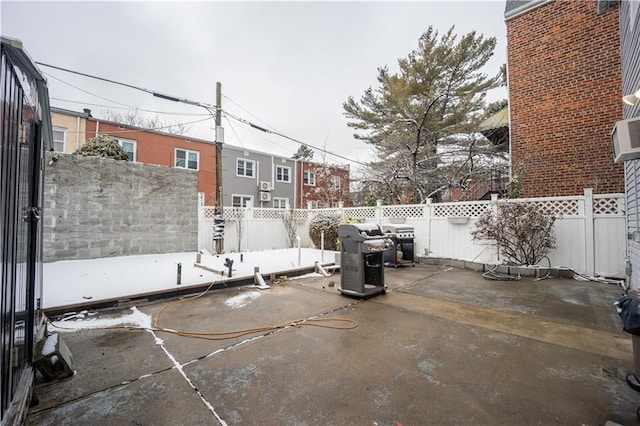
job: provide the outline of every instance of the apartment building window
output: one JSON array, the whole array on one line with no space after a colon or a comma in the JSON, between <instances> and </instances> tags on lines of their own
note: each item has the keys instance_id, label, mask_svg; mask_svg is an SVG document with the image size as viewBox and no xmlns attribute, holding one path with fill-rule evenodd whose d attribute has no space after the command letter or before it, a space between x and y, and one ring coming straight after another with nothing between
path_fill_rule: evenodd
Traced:
<instances>
[{"instance_id":1,"label":"apartment building window","mask_svg":"<svg viewBox=\"0 0 640 426\"><path fill-rule=\"evenodd\" d=\"M314 172L306 171L303 174L303 183L306 185L315 186L316 182L316 176Z\"/></svg>"},{"instance_id":2,"label":"apartment building window","mask_svg":"<svg viewBox=\"0 0 640 426\"><path fill-rule=\"evenodd\" d=\"M276 181L279 182L290 183L291 181L291 169L290 167L280 166L276 166Z\"/></svg>"},{"instance_id":3,"label":"apartment building window","mask_svg":"<svg viewBox=\"0 0 640 426\"><path fill-rule=\"evenodd\" d=\"M254 177L254 160L247 160L239 158L237 160L237 166L236 168L237 172L237 176L250 177Z\"/></svg>"},{"instance_id":4,"label":"apartment building window","mask_svg":"<svg viewBox=\"0 0 640 426\"><path fill-rule=\"evenodd\" d=\"M234 195L236 194L232 195L232 207L251 207L253 204L253 197L248 195Z\"/></svg>"},{"instance_id":5,"label":"apartment building window","mask_svg":"<svg viewBox=\"0 0 640 426\"><path fill-rule=\"evenodd\" d=\"M53 133L54 149L57 153L58 152L64 153L66 145L66 135L67 133L65 128L53 127L52 129Z\"/></svg>"},{"instance_id":6,"label":"apartment building window","mask_svg":"<svg viewBox=\"0 0 640 426\"><path fill-rule=\"evenodd\" d=\"M340 189L341 184L340 181L340 176L334 175L332 175L331 178L331 183L332 187L336 189Z\"/></svg>"},{"instance_id":7,"label":"apartment building window","mask_svg":"<svg viewBox=\"0 0 640 426\"><path fill-rule=\"evenodd\" d=\"M175 152L175 167L193 170L199 170L199 151L194 151L186 150L177 148Z\"/></svg>"},{"instance_id":8,"label":"apartment building window","mask_svg":"<svg viewBox=\"0 0 640 426\"><path fill-rule=\"evenodd\" d=\"M280 209L284 209L286 208L288 203L289 203L289 199L287 198L280 198L274 197L273 200L273 207L276 208Z\"/></svg>"},{"instance_id":9,"label":"apartment building window","mask_svg":"<svg viewBox=\"0 0 640 426\"><path fill-rule=\"evenodd\" d=\"M129 161L134 162L136 161L136 141L134 140L123 139L117 138L116 140L123 150L127 153Z\"/></svg>"}]
</instances>

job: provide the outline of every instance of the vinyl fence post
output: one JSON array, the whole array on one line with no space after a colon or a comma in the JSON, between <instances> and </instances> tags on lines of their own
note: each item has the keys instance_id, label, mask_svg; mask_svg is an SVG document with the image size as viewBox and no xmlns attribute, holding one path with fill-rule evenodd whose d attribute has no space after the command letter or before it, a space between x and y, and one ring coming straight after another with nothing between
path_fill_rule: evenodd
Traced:
<instances>
[{"instance_id":1,"label":"vinyl fence post","mask_svg":"<svg viewBox=\"0 0 640 426\"><path fill-rule=\"evenodd\" d=\"M432 229L431 231L432 221L432 198L427 198L426 203L424 207L423 214L424 219L426 222L426 229L427 231L425 237L425 245L424 249L425 257L431 257L432 252L431 249L431 237Z\"/></svg>"},{"instance_id":2,"label":"vinyl fence post","mask_svg":"<svg viewBox=\"0 0 640 426\"><path fill-rule=\"evenodd\" d=\"M593 188L585 188L584 191L584 206L583 204L585 223L585 264L587 275L595 275L595 248L594 225L593 202Z\"/></svg>"},{"instance_id":3,"label":"vinyl fence post","mask_svg":"<svg viewBox=\"0 0 640 426\"><path fill-rule=\"evenodd\" d=\"M376 201L376 216L377 222L380 226L382 224L383 214L383 210L382 205L383 201L379 199L379 200Z\"/></svg>"}]
</instances>

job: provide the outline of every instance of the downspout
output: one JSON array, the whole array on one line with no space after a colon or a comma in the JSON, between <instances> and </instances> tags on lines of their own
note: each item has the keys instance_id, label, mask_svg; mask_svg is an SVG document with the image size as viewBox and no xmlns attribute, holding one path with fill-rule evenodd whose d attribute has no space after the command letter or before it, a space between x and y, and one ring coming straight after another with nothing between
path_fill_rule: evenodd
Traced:
<instances>
[{"instance_id":1,"label":"downspout","mask_svg":"<svg viewBox=\"0 0 640 426\"><path fill-rule=\"evenodd\" d=\"M297 183L298 167L297 169L298 164L298 160L294 158L294 172L295 176L293 180L294 186L294 198L293 209L298 208L297 205Z\"/></svg>"},{"instance_id":2,"label":"downspout","mask_svg":"<svg viewBox=\"0 0 640 426\"><path fill-rule=\"evenodd\" d=\"M77 151L80 147L80 119L79 115L76 119L76 149Z\"/></svg>"},{"instance_id":3,"label":"downspout","mask_svg":"<svg viewBox=\"0 0 640 426\"><path fill-rule=\"evenodd\" d=\"M259 168L259 160L256 160L256 177L255 175L256 183L256 188L258 188L258 197L260 204L261 209L263 206L263 202L264 201L260 200L259 175L260 177Z\"/></svg>"}]
</instances>

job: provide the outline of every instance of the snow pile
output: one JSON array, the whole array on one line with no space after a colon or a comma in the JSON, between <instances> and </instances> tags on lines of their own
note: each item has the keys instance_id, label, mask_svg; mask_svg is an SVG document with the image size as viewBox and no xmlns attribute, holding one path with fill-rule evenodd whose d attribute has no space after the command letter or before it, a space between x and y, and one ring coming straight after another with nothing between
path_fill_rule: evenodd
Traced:
<instances>
[{"instance_id":1,"label":"snow pile","mask_svg":"<svg viewBox=\"0 0 640 426\"><path fill-rule=\"evenodd\" d=\"M100 318L86 319L78 318L77 314L59 321L54 321L50 324L60 332L73 332L83 330L122 326L131 326L146 329L152 329L152 317L139 311L136 307L132 307L130 314L112 318Z\"/></svg>"}]
</instances>

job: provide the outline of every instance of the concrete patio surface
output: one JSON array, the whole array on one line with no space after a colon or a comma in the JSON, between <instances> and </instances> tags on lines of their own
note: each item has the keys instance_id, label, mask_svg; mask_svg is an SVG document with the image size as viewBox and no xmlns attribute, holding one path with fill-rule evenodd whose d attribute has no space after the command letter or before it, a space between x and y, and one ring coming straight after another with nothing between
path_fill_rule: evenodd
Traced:
<instances>
[{"instance_id":1,"label":"concrete patio surface","mask_svg":"<svg viewBox=\"0 0 640 426\"><path fill-rule=\"evenodd\" d=\"M212 291L202 297L166 308L159 325L179 331L221 332L280 324L304 318L340 318L358 322L357 328L345 330L304 325L261 332L225 340L204 340L158 331L111 329L87 330L61 334L74 356L76 374L72 378L36 386L39 404L31 408L27 423L34 425L94 424L109 425L399 425L450 424L571 425L635 424L640 396L625 383L625 375L633 370L633 356L630 336L623 332L613 305L623 291L612 285L563 279L536 281L529 277L516 282L484 280L479 272L419 264L414 267L384 269L388 293L363 300L345 297L337 291L341 275L281 281L266 291L248 287ZM145 313L154 316L169 302L165 301L136 307ZM131 310L98 312L101 317L124 315ZM344 328L349 322L320 323ZM231 297L243 303L229 304Z\"/></svg>"}]
</instances>

